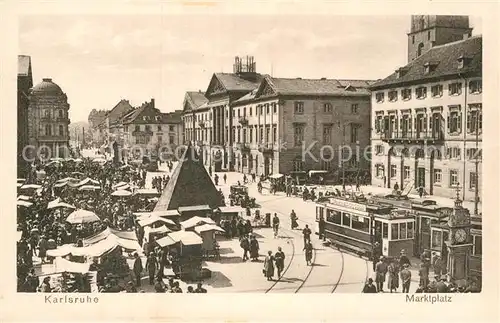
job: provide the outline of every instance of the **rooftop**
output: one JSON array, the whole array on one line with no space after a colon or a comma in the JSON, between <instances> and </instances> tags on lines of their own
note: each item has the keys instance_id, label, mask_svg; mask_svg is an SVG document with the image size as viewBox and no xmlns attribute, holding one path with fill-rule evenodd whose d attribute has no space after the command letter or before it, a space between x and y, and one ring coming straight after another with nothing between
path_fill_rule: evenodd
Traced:
<instances>
[{"instance_id":1,"label":"rooftop","mask_svg":"<svg viewBox=\"0 0 500 323\"><path fill-rule=\"evenodd\" d=\"M30 71L31 63L31 57L26 55L18 55L18 76L28 76Z\"/></svg>"},{"instance_id":2,"label":"rooftop","mask_svg":"<svg viewBox=\"0 0 500 323\"><path fill-rule=\"evenodd\" d=\"M467 39L438 46L432 48L402 68L403 74L398 77L398 73L396 72L372 85L370 89L374 90L392 87L410 83L418 83L448 76L458 76L458 74L482 75L482 36L478 35ZM434 69L426 73L425 63L435 64ZM469 61L460 68L459 60L461 58Z\"/></svg>"}]
</instances>

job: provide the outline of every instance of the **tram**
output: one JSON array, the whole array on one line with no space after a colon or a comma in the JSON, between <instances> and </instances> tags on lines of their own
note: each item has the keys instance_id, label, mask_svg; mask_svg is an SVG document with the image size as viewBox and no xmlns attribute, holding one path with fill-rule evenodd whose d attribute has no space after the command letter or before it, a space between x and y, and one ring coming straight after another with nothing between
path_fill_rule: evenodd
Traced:
<instances>
[{"instance_id":1,"label":"tram","mask_svg":"<svg viewBox=\"0 0 500 323\"><path fill-rule=\"evenodd\" d=\"M446 224L450 215L454 212L454 208L438 206L435 201L428 199L411 199L404 196L388 195L384 196L373 196L368 199L361 199L353 197L339 197L331 198L327 203L316 203L316 233L319 234L319 220L324 219L324 236L337 246L350 250L362 256L371 256L372 245L376 242L381 243L384 256L391 256L403 249L418 258L424 251L435 252L445 259L447 251L446 244L450 230ZM482 224L481 217L471 215L471 236L472 252L469 258L470 275L481 278L482 248Z\"/></svg>"},{"instance_id":2,"label":"tram","mask_svg":"<svg viewBox=\"0 0 500 323\"><path fill-rule=\"evenodd\" d=\"M382 247L382 255L389 257L396 257L402 249L413 250L415 231L415 218L408 212L362 198L345 196L332 198L327 203L317 203L316 208L316 219L318 224L320 219L324 219L324 236L333 244L343 249L347 249L363 257L371 258L374 243L378 242ZM317 224L316 231L319 235L319 228Z\"/></svg>"}]
</instances>

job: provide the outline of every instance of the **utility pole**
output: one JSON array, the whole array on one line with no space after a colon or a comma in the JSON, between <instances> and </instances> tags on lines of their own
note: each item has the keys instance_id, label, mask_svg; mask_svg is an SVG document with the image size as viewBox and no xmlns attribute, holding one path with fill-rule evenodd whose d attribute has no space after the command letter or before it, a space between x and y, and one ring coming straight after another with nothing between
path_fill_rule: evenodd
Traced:
<instances>
[{"instance_id":1,"label":"utility pole","mask_svg":"<svg viewBox=\"0 0 500 323\"><path fill-rule=\"evenodd\" d=\"M344 192L345 190L345 175L344 158L345 138L345 124L343 124L343 128L342 147L342 165L341 163L342 171L342 186Z\"/></svg>"}]
</instances>

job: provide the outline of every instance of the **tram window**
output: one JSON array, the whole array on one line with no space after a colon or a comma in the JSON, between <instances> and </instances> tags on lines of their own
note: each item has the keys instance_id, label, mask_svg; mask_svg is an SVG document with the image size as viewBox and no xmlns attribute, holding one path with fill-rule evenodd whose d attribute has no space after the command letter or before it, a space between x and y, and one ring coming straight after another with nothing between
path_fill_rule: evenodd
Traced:
<instances>
[{"instance_id":1,"label":"tram window","mask_svg":"<svg viewBox=\"0 0 500 323\"><path fill-rule=\"evenodd\" d=\"M327 216L326 220L327 222L331 222L336 224L341 225L341 212L332 210L327 210Z\"/></svg>"},{"instance_id":2,"label":"tram window","mask_svg":"<svg viewBox=\"0 0 500 323\"><path fill-rule=\"evenodd\" d=\"M383 223L382 226L382 237L384 238L388 238L388 225L387 223Z\"/></svg>"},{"instance_id":3,"label":"tram window","mask_svg":"<svg viewBox=\"0 0 500 323\"><path fill-rule=\"evenodd\" d=\"M343 215L342 220L342 225L345 226L350 227L351 225L351 221L350 214L343 212L342 215Z\"/></svg>"},{"instance_id":4,"label":"tram window","mask_svg":"<svg viewBox=\"0 0 500 323\"><path fill-rule=\"evenodd\" d=\"M369 232L369 219L365 217L357 216L352 215L352 228L358 230L366 232Z\"/></svg>"},{"instance_id":5,"label":"tram window","mask_svg":"<svg viewBox=\"0 0 500 323\"><path fill-rule=\"evenodd\" d=\"M414 237L414 233L413 222L408 222L407 225L407 238L409 239L413 239Z\"/></svg>"},{"instance_id":6,"label":"tram window","mask_svg":"<svg viewBox=\"0 0 500 323\"><path fill-rule=\"evenodd\" d=\"M392 224L391 227L391 240L398 240L399 238L399 231L398 224Z\"/></svg>"},{"instance_id":7,"label":"tram window","mask_svg":"<svg viewBox=\"0 0 500 323\"><path fill-rule=\"evenodd\" d=\"M473 254L476 255L482 255L482 236L474 236L474 245Z\"/></svg>"},{"instance_id":8,"label":"tram window","mask_svg":"<svg viewBox=\"0 0 500 323\"><path fill-rule=\"evenodd\" d=\"M422 217L421 220L421 231L424 232L430 232L430 227L431 223L430 219L426 217Z\"/></svg>"},{"instance_id":9,"label":"tram window","mask_svg":"<svg viewBox=\"0 0 500 323\"><path fill-rule=\"evenodd\" d=\"M431 249L441 249L442 245L442 232L437 230L433 230L432 232Z\"/></svg>"},{"instance_id":10,"label":"tram window","mask_svg":"<svg viewBox=\"0 0 500 323\"><path fill-rule=\"evenodd\" d=\"M399 226L400 230L399 231L399 239L406 239L407 237L406 232L407 234L407 228L406 223L400 223Z\"/></svg>"}]
</instances>

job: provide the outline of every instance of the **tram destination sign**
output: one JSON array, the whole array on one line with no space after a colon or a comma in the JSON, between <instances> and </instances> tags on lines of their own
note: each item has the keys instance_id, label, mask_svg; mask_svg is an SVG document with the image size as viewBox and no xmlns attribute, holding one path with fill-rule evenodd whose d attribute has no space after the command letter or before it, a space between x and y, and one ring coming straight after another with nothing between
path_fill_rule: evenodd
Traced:
<instances>
[{"instance_id":1,"label":"tram destination sign","mask_svg":"<svg viewBox=\"0 0 500 323\"><path fill-rule=\"evenodd\" d=\"M330 201L330 205L331 204L347 208L359 211L366 212L367 210L367 206L363 204L359 204L359 203L342 200L338 199L331 199Z\"/></svg>"}]
</instances>

